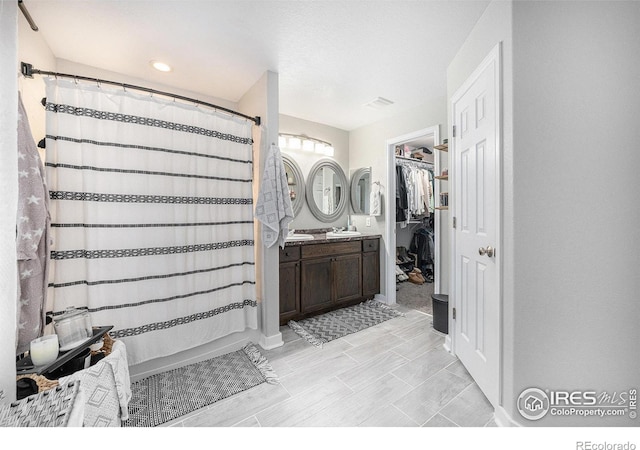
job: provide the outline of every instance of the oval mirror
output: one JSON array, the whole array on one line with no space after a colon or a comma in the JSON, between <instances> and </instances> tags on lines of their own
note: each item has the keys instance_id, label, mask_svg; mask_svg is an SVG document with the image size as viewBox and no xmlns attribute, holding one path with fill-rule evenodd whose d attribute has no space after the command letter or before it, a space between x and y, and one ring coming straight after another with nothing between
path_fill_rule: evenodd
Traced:
<instances>
[{"instance_id":1,"label":"oval mirror","mask_svg":"<svg viewBox=\"0 0 640 450\"><path fill-rule=\"evenodd\" d=\"M299 167L293 159L289 155L282 154L282 157L286 173L289 193L291 199L294 216L297 216L301 210L305 200L305 186L303 176Z\"/></svg>"},{"instance_id":2,"label":"oval mirror","mask_svg":"<svg viewBox=\"0 0 640 450\"><path fill-rule=\"evenodd\" d=\"M370 168L359 168L352 173L350 185L350 197L352 208L354 214L369 214L370 210L371 174Z\"/></svg>"},{"instance_id":3,"label":"oval mirror","mask_svg":"<svg viewBox=\"0 0 640 450\"><path fill-rule=\"evenodd\" d=\"M329 159L322 159L314 164L310 171L307 182L306 189L306 195L307 203L313 215L319 220L323 222L332 222L338 219L344 211L346 206L348 193L347 194L348 184L345 174L338 163Z\"/></svg>"}]
</instances>

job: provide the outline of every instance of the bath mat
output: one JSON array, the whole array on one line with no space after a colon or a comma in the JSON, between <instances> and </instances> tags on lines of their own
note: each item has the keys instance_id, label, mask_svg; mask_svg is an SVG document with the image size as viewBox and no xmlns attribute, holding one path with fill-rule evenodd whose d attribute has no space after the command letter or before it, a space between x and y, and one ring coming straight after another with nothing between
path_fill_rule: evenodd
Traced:
<instances>
[{"instance_id":1,"label":"bath mat","mask_svg":"<svg viewBox=\"0 0 640 450\"><path fill-rule=\"evenodd\" d=\"M362 330L396 317L405 315L378 301L370 300L354 306L344 308L299 321L288 321L289 327L299 335L313 345L321 347L324 343Z\"/></svg>"},{"instance_id":2,"label":"bath mat","mask_svg":"<svg viewBox=\"0 0 640 450\"><path fill-rule=\"evenodd\" d=\"M129 419L121 423L126 427L150 427L157 426L214 403L218 401L266 382L272 384L278 383L277 377L267 360L253 344L248 344L242 349L204 361L154 375L131 384L132 398L129 404Z\"/></svg>"}]
</instances>

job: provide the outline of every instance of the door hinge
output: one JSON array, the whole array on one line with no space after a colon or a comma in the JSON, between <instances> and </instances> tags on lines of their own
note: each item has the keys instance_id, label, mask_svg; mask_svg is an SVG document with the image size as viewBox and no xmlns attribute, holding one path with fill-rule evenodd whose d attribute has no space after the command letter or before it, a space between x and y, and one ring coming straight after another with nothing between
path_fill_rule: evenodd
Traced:
<instances>
[{"instance_id":1,"label":"door hinge","mask_svg":"<svg viewBox=\"0 0 640 450\"><path fill-rule=\"evenodd\" d=\"M453 217L453 228L456 229L456 217Z\"/></svg>"},{"instance_id":2,"label":"door hinge","mask_svg":"<svg viewBox=\"0 0 640 450\"><path fill-rule=\"evenodd\" d=\"M452 311L452 316L455 321L456 318L456 308L454 307Z\"/></svg>"},{"instance_id":3,"label":"door hinge","mask_svg":"<svg viewBox=\"0 0 640 450\"><path fill-rule=\"evenodd\" d=\"M456 128L455 124L452 128L452 132L454 139L456 136Z\"/></svg>"}]
</instances>

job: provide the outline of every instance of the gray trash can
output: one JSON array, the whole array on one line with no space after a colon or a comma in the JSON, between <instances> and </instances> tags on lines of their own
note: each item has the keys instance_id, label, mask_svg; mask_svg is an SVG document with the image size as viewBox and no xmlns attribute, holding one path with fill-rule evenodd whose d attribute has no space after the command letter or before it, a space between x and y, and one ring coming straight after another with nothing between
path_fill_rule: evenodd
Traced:
<instances>
[{"instance_id":1,"label":"gray trash can","mask_svg":"<svg viewBox=\"0 0 640 450\"><path fill-rule=\"evenodd\" d=\"M433 325L434 329L443 333L448 334L448 295L444 294L433 294L432 297L433 319Z\"/></svg>"}]
</instances>

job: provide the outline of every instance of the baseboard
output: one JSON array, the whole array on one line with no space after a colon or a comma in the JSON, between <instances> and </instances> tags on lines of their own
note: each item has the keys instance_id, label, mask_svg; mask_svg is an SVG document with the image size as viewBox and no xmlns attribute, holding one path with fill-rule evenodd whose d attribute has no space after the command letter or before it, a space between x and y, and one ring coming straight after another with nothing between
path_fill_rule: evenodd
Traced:
<instances>
[{"instance_id":1,"label":"baseboard","mask_svg":"<svg viewBox=\"0 0 640 450\"><path fill-rule=\"evenodd\" d=\"M143 362L129 367L130 381L134 382L152 375L209 359L218 356L235 351L241 348L249 342L256 343L261 341L262 335L259 330L253 330L249 329L242 332L234 333L203 345L171 355Z\"/></svg>"},{"instance_id":2,"label":"baseboard","mask_svg":"<svg viewBox=\"0 0 640 450\"><path fill-rule=\"evenodd\" d=\"M451 338L448 334L445 338L443 346L446 351L452 354L453 354L452 349L452 343Z\"/></svg>"},{"instance_id":3,"label":"baseboard","mask_svg":"<svg viewBox=\"0 0 640 450\"><path fill-rule=\"evenodd\" d=\"M374 299L375 300L388 305L392 305L392 304L386 296L381 294L375 294Z\"/></svg>"},{"instance_id":4,"label":"baseboard","mask_svg":"<svg viewBox=\"0 0 640 450\"><path fill-rule=\"evenodd\" d=\"M494 419L497 426L502 427L522 427L522 425L513 420L503 407L496 407L494 414Z\"/></svg>"},{"instance_id":5,"label":"baseboard","mask_svg":"<svg viewBox=\"0 0 640 450\"><path fill-rule=\"evenodd\" d=\"M273 349L281 346L285 343L282 338L282 334L279 332L276 334L268 337L263 334L261 334L259 341L260 346L264 349L267 350Z\"/></svg>"}]
</instances>

